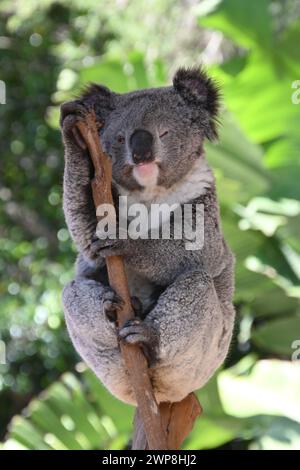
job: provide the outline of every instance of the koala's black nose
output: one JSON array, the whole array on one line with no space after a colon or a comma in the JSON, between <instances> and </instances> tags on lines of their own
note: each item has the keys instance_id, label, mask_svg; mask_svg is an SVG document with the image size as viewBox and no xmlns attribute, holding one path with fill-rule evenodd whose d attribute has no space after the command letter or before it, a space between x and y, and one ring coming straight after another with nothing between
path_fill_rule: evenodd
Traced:
<instances>
[{"instance_id":1,"label":"koala's black nose","mask_svg":"<svg viewBox=\"0 0 300 470\"><path fill-rule=\"evenodd\" d=\"M135 164L150 162L153 158L152 149L153 137L150 132L141 129L136 131L131 135L130 142L130 146L133 160Z\"/></svg>"}]
</instances>

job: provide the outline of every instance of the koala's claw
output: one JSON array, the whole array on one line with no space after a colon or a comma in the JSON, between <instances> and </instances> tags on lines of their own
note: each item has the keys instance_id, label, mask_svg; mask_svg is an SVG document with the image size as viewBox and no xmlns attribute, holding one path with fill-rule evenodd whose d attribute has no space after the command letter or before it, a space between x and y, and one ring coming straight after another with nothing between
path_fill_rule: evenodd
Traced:
<instances>
[{"instance_id":1,"label":"koala's claw","mask_svg":"<svg viewBox=\"0 0 300 470\"><path fill-rule=\"evenodd\" d=\"M109 321L113 322L117 322L117 314L119 310L123 308L124 304L123 299L116 294L111 288L108 288L106 292L104 293L103 298L103 310ZM134 312L137 316L142 313L142 302L135 296L131 297L131 302Z\"/></svg>"},{"instance_id":2,"label":"koala's claw","mask_svg":"<svg viewBox=\"0 0 300 470\"><path fill-rule=\"evenodd\" d=\"M119 331L119 337L124 341L131 344L142 343L147 344L151 343L152 337L153 337L153 333L149 326L144 323L140 318L137 317L127 321L124 325Z\"/></svg>"},{"instance_id":3,"label":"koala's claw","mask_svg":"<svg viewBox=\"0 0 300 470\"><path fill-rule=\"evenodd\" d=\"M157 358L156 359L157 351L158 341L157 337L151 327L150 327L140 318L137 317L133 319L126 322L122 328L120 328L118 333L119 339L129 344L140 344L145 355L147 359L149 366L153 366L156 362Z\"/></svg>"},{"instance_id":4,"label":"koala's claw","mask_svg":"<svg viewBox=\"0 0 300 470\"><path fill-rule=\"evenodd\" d=\"M79 120L84 118L88 110L80 100L72 100L74 101L69 101L62 104L60 108L60 126L63 127L65 118L70 115L74 115Z\"/></svg>"},{"instance_id":5,"label":"koala's claw","mask_svg":"<svg viewBox=\"0 0 300 470\"><path fill-rule=\"evenodd\" d=\"M119 252L121 248L121 241L117 239L104 239L106 240L96 238L92 240L90 247L90 252L93 258L97 258L98 256L102 256L102 257L120 254Z\"/></svg>"},{"instance_id":6,"label":"koala's claw","mask_svg":"<svg viewBox=\"0 0 300 470\"><path fill-rule=\"evenodd\" d=\"M124 301L111 289L107 289L103 296L103 310L109 321L114 322L116 322L117 318L117 312L123 307L124 303Z\"/></svg>"},{"instance_id":7,"label":"koala's claw","mask_svg":"<svg viewBox=\"0 0 300 470\"><path fill-rule=\"evenodd\" d=\"M75 100L64 103L61 107L60 124L65 134L72 134L72 135L76 142L82 149L86 149L86 145L85 142L76 126L77 121L84 119L88 110L79 100Z\"/></svg>"},{"instance_id":8,"label":"koala's claw","mask_svg":"<svg viewBox=\"0 0 300 470\"><path fill-rule=\"evenodd\" d=\"M114 243L114 240L112 240L108 239L104 240L96 238L92 240L90 247L91 254L94 256L98 256L101 252L103 249L108 248Z\"/></svg>"}]
</instances>

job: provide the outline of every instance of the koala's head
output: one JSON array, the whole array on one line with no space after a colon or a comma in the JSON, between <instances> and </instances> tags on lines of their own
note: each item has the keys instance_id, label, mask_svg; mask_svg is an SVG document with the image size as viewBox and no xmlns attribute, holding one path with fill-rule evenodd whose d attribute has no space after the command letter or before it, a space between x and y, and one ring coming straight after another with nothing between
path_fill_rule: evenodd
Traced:
<instances>
[{"instance_id":1,"label":"koala's head","mask_svg":"<svg viewBox=\"0 0 300 470\"><path fill-rule=\"evenodd\" d=\"M141 90L124 94L117 94L102 86L92 84L81 99L93 107L99 120L102 124L100 135L103 149L112 159L114 181L125 188L132 190L157 185L169 187L181 179L192 167L195 161L202 157L203 142L205 138L212 139L216 137L216 121L219 97L218 88L202 69L179 69L173 79L173 86L153 89Z\"/></svg>"}]
</instances>

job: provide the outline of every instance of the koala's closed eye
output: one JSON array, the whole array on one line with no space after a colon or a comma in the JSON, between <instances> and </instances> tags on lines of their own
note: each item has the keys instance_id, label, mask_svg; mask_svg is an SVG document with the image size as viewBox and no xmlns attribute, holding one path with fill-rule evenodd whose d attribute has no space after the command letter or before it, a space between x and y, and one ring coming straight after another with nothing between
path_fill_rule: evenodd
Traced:
<instances>
[{"instance_id":1,"label":"koala's closed eye","mask_svg":"<svg viewBox=\"0 0 300 470\"><path fill-rule=\"evenodd\" d=\"M170 132L167 130L166 130L164 131L163 132L159 134L159 138L162 139Z\"/></svg>"}]
</instances>

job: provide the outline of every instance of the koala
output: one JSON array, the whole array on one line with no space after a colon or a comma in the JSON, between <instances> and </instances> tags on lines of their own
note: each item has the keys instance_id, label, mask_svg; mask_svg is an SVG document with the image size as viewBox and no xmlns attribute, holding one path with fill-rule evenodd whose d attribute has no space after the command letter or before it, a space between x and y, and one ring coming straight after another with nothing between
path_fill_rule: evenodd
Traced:
<instances>
[{"instance_id":1,"label":"koala","mask_svg":"<svg viewBox=\"0 0 300 470\"><path fill-rule=\"evenodd\" d=\"M62 300L68 331L77 351L111 393L124 402L135 405L135 397L119 348L119 341L142 346L146 356L157 402L177 402L206 383L225 359L230 345L235 315L232 301L234 289L234 257L223 237L213 173L206 160L203 146L206 139L216 139L219 102L218 87L202 68L180 69L175 73L172 86L134 91L123 94L115 93L104 86L92 84L76 100L62 104L60 121L65 151L64 190L63 205L66 222L79 253L76 264L76 277L63 289ZM84 118L87 111L92 109L96 113L102 147L112 161L112 190L116 205L120 196L127 196L129 205L142 203L149 207L153 204L176 204L179 209L190 203L194 209L198 203L203 207L204 223L204 243L200 249L187 251L184 238L131 239L103 239L96 236L97 221L91 188L93 169L86 146L76 127L76 123ZM119 328L116 322L116 316L123 303L109 285L105 257L120 254L124 260L135 318ZM170 216L170 226L175 223Z\"/></svg>"}]
</instances>

